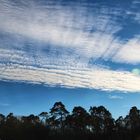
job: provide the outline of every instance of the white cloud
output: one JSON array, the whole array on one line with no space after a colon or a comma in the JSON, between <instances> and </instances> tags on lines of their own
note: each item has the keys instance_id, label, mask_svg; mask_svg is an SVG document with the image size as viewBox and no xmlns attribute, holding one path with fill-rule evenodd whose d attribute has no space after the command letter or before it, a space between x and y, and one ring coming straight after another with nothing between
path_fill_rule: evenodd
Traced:
<instances>
[{"instance_id":1,"label":"white cloud","mask_svg":"<svg viewBox=\"0 0 140 140\"><path fill-rule=\"evenodd\" d=\"M121 24L116 23L109 14L107 8L101 6L100 13L96 14L93 12L89 13L86 6L77 6L72 10L70 6L63 6L59 3L55 5L52 1L51 4L44 6L31 1L30 2L26 1L18 5L18 6L13 2L9 0L2 0L0 7L0 30L6 32L13 34L20 35L24 36L28 38L37 40L52 44L56 46L60 46L73 49L79 56L96 59L101 58L107 60L109 59L113 61L122 63L139 64L140 60L139 38L135 37L127 42L123 42L115 37L114 33L121 29ZM120 13L120 9L115 8L114 12L114 16ZM40 45L37 49L38 51L42 49ZM99 10L93 5L95 11ZM23 47L20 43L19 46L23 48ZM1 43L1 47L5 47ZM37 46L33 46L32 50ZM90 30L95 30L91 33ZM85 16L82 15L85 14Z\"/></svg>"},{"instance_id":2,"label":"white cloud","mask_svg":"<svg viewBox=\"0 0 140 140\"><path fill-rule=\"evenodd\" d=\"M122 96L114 95L109 95L109 99L123 99L123 97Z\"/></svg>"},{"instance_id":3,"label":"white cloud","mask_svg":"<svg viewBox=\"0 0 140 140\"><path fill-rule=\"evenodd\" d=\"M78 70L74 68L69 69L65 69L62 67L61 69L49 68L39 68L17 65L12 65L8 66L1 64L1 67L5 67L5 70L1 73L0 78L2 80L13 80L21 82L25 82L42 84L42 83L46 85L55 86L57 85L62 86L76 88L91 88L105 90L116 90L132 92L140 92L140 87L139 85L140 81L140 77L124 71L114 71L106 69L96 67L88 69L89 68L81 69L79 68Z\"/></svg>"},{"instance_id":4,"label":"white cloud","mask_svg":"<svg viewBox=\"0 0 140 140\"><path fill-rule=\"evenodd\" d=\"M139 64L140 60L139 37L135 37L128 41L124 42L117 38L114 33L120 30L122 27L111 18L114 17L109 14L109 10L105 6L101 6L100 13L94 4L92 10L94 10L96 14L93 12L87 12L89 11L88 7L81 5L72 5L72 9L69 5L62 6L60 3L54 4L52 0L48 5L41 5L32 1L20 1L18 5L10 0L0 0L0 31L17 37L19 40L11 40L1 39L0 46L0 60L5 63L0 63L0 80L10 80L28 82L41 84L42 83L50 85L59 85L69 87L75 87L92 88L106 90L116 90L134 92L140 92L140 77L126 71L115 71L104 68L94 66L89 67L88 62L91 57L94 60L101 58L105 60L110 60L121 63ZM25 49L26 45L24 42L24 36L28 40L37 40L35 41L46 45L39 45L34 43L28 46L32 53ZM51 44L50 46L53 51L49 54L42 50L48 48L47 44ZM120 9L115 8L114 16L120 14ZM57 51L61 52L57 57ZM68 53L71 49L73 52ZM10 45L14 43L14 46Z\"/></svg>"},{"instance_id":5,"label":"white cloud","mask_svg":"<svg viewBox=\"0 0 140 140\"><path fill-rule=\"evenodd\" d=\"M28 7L22 6L16 6L12 1L7 0L1 2L0 11L0 30L10 33L15 34L26 36L26 37L41 41L55 45L69 48L73 48L75 51L81 55L89 58L90 57L97 58L103 55L110 46L115 38L111 35L122 28L116 24L115 24L109 15L107 9L103 8L101 9L102 12L98 14L89 13L87 7L76 5L75 10L68 6L62 6L59 4L54 5L53 3L44 7L35 3L29 3ZM90 33L89 30L96 30ZM95 10L97 10L94 5ZM85 14L85 16L82 15ZM87 17L88 14L88 19Z\"/></svg>"},{"instance_id":6,"label":"white cloud","mask_svg":"<svg viewBox=\"0 0 140 140\"><path fill-rule=\"evenodd\" d=\"M113 58L113 61L123 63L138 64L140 63L140 44L139 46L140 42L140 38L139 37L135 37L135 38L129 40L127 43L123 44L122 45L121 47Z\"/></svg>"},{"instance_id":7,"label":"white cloud","mask_svg":"<svg viewBox=\"0 0 140 140\"><path fill-rule=\"evenodd\" d=\"M11 105L7 103L0 103L0 106L7 107Z\"/></svg>"},{"instance_id":8,"label":"white cloud","mask_svg":"<svg viewBox=\"0 0 140 140\"><path fill-rule=\"evenodd\" d=\"M89 58L90 57L97 58L105 56L105 59L110 58L110 55L114 54L115 50L119 48L121 54L118 54L118 56L124 55L124 51L128 51L128 56L123 56L122 61L124 63L126 58L130 63L139 63L140 61L138 54L140 50L136 46L131 48L134 54L133 56L129 54L130 53L129 48L130 42L124 43L117 39L115 39L114 33L121 29L121 25L119 25L113 21L109 14L108 10L104 7L101 8L101 13L96 14L92 13L88 13L87 7L82 5L77 7L73 10L68 6L63 6L59 4L54 5L52 1L51 4L44 6L36 3L32 1L31 2L25 1L20 7L20 3L18 6L13 2L9 0L2 1L0 8L0 29L6 32L22 35L24 36L56 45L65 47L72 48L78 53ZM115 15L120 14L117 8L114 12L116 11ZM82 14L88 14L88 19L86 16L82 16ZM91 33L88 32L91 30L96 30ZM116 58L112 60L117 61ZM95 11L97 10L94 5ZM122 59L118 60L119 61Z\"/></svg>"}]
</instances>

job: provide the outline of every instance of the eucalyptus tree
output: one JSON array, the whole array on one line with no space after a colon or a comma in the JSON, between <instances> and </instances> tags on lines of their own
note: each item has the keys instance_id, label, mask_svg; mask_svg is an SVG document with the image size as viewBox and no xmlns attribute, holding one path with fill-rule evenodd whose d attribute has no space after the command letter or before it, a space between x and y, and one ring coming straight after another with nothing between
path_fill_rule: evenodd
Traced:
<instances>
[{"instance_id":1,"label":"eucalyptus tree","mask_svg":"<svg viewBox=\"0 0 140 140\"><path fill-rule=\"evenodd\" d=\"M65 107L65 105L61 102L56 102L50 110L50 115L51 113L50 121L51 119L53 124L53 121L56 126L57 124L57 127L61 127L59 128L64 129L65 122L66 118L69 113Z\"/></svg>"},{"instance_id":2,"label":"eucalyptus tree","mask_svg":"<svg viewBox=\"0 0 140 140\"><path fill-rule=\"evenodd\" d=\"M103 132L112 131L114 127L114 119L113 119L111 114L104 106L100 106L98 107L90 107L90 110L89 110L91 117L92 130L98 133L99 132Z\"/></svg>"},{"instance_id":3,"label":"eucalyptus tree","mask_svg":"<svg viewBox=\"0 0 140 140\"><path fill-rule=\"evenodd\" d=\"M80 106L76 106L78 107L74 107L72 112L71 119L71 123L73 128L80 130L86 130L84 131L88 130L89 122L89 118L90 120L88 112L82 107Z\"/></svg>"},{"instance_id":4,"label":"eucalyptus tree","mask_svg":"<svg viewBox=\"0 0 140 140\"><path fill-rule=\"evenodd\" d=\"M48 116L49 118L48 112L42 112L38 115L41 119L41 123L43 123L44 124L48 122Z\"/></svg>"}]
</instances>

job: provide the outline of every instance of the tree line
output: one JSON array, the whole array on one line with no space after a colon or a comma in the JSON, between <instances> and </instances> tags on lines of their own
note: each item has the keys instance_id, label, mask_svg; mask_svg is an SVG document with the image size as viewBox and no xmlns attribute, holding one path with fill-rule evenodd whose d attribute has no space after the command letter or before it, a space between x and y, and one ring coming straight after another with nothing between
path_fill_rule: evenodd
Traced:
<instances>
[{"instance_id":1,"label":"tree line","mask_svg":"<svg viewBox=\"0 0 140 140\"><path fill-rule=\"evenodd\" d=\"M9 113L6 117L2 114L0 114L0 140L55 140L62 139L73 140L78 139L85 140L89 139L100 140L140 140L140 110L136 107L135 106L131 108L127 116L125 117L120 116L119 118L115 120L112 116L110 112L103 106L94 107L96 106L91 107L88 111L82 107L81 106L77 106L73 108L72 112L70 112L66 109L65 105L61 102L56 102L50 110L50 112L42 112L38 115L34 115L32 114L28 116L14 116L13 113Z\"/></svg>"}]
</instances>

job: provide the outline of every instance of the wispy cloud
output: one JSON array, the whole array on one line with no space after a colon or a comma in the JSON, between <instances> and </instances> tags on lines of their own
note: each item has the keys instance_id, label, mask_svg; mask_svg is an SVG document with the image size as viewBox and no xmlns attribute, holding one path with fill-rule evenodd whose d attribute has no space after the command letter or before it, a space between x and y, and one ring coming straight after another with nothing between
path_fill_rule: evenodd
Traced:
<instances>
[{"instance_id":1,"label":"wispy cloud","mask_svg":"<svg viewBox=\"0 0 140 140\"><path fill-rule=\"evenodd\" d=\"M115 35L123 28L121 24L117 22L117 18L122 13L121 8L117 7L108 9L105 5L100 5L100 10L98 9L98 5L95 3L90 3L90 8L86 2L79 3L77 2L64 2L48 1L44 4L43 1L38 2L33 0L29 1L27 0L16 2L9 0L0 0L0 29L2 38L0 38L0 80L10 80L28 82L48 85L52 86L57 85L76 88L74 87L92 88L104 90L117 90L133 92L140 92L140 77L128 71L115 71L105 68L103 68L95 63L96 60L101 59L108 61L108 60L119 63L140 64L140 58L139 37L136 36L127 41L123 41ZM88 64L91 57L94 61L92 66ZM110 10L112 11L110 15Z\"/></svg>"},{"instance_id":2,"label":"wispy cloud","mask_svg":"<svg viewBox=\"0 0 140 140\"><path fill-rule=\"evenodd\" d=\"M134 38L129 40L127 43L122 45L122 47L116 54L113 58L113 61L123 63L138 64L140 63L140 54L139 56L140 52L140 46L139 48L140 41L140 37L136 37Z\"/></svg>"},{"instance_id":3,"label":"wispy cloud","mask_svg":"<svg viewBox=\"0 0 140 140\"><path fill-rule=\"evenodd\" d=\"M0 14L0 29L5 32L16 34L24 36L28 38L46 42L46 43L50 43L57 46L61 46L73 49L77 53L89 58L92 57L97 58L102 56L105 52L111 45L112 43L116 42L112 34L118 31L121 27L111 20L111 18L108 12L105 7L102 6L101 13L95 14L92 12L88 12L88 6L78 5L73 9L70 5L63 6L60 4L55 4L52 0L51 4L44 6L36 4L38 3L30 2L30 3L26 1L28 6L26 7L22 4L17 6L15 3L9 0L1 1ZM99 10L93 5L94 8L89 8L92 10ZM76 4L74 2L73 6ZM85 14L85 16L82 15Z\"/></svg>"},{"instance_id":4,"label":"wispy cloud","mask_svg":"<svg viewBox=\"0 0 140 140\"><path fill-rule=\"evenodd\" d=\"M140 63L140 59L139 55L140 51L139 47L139 37L136 37L127 42L122 41L116 38L115 33L122 29L121 24L119 24L114 20L105 6L101 6L100 12L97 14L98 9L97 9L95 4L91 10L97 11L95 12L89 12L87 5L77 5L72 10L72 7L68 5L63 6L61 3L55 4L53 1L48 4L44 6L33 1L27 2L29 1L19 2L19 4L9 0L1 1L0 9L0 31L6 32L17 35L21 35L26 37L30 39L34 39L40 41L53 44L55 46L60 46L73 49L73 51L84 57L96 59L101 58L106 60L111 59L116 62L136 64L134 63ZM112 12L114 17L120 15L121 9L117 8ZM35 46L31 49L37 48L39 51L43 48L40 46ZM24 48L25 47L19 44L20 47ZM4 48L3 44L6 44L4 43L0 45ZM85 16L82 15L85 14Z\"/></svg>"},{"instance_id":5,"label":"wispy cloud","mask_svg":"<svg viewBox=\"0 0 140 140\"><path fill-rule=\"evenodd\" d=\"M114 71L106 69L95 67L91 69L86 68L78 69L74 68L68 69L64 69L62 66L62 69L49 68L39 68L16 65L8 66L1 65L1 67L5 67L5 71L1 74L0 79L3 80L11 80L34 83L47 85L56 86L56 85L68 87L77 88L77 87L84 88L92 88L104 90L116 90L132 92L138 92L140 91L140 87L139 85L140 81L140 77L138 77L128 72L120 71Z\"/></svg>"},{"instance_id":6,"label":"wispy cloud","mask_svg":"<svg viewBox=\"0 0 140 140\"><path fill-rule=\"evenodd\" d=\"M7 107L11 105L8 103L0 103L0 106Z\"/></svg>"},{"instance_id":7,"label":"wispy cloud","mask_svg":"<svg viewBox=\"0 0 140 140\"><path fill-rule=\"evenodd\" d=\"M109 99L123 99L123 97L122 96L114 95L109 95Z\"/></svg>"}]
</instances>

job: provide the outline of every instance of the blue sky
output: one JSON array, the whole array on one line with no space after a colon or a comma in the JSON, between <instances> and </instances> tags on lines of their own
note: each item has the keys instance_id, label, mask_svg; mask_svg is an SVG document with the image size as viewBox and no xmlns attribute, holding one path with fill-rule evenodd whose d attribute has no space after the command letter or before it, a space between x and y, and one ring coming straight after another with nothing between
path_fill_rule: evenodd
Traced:
<instances>
[{"instance_id":1,"label":"blue sky","mask_svg":"<svg viewBox=\"0 0 140 140\"><path fill-rule=\"evenodd\" d=\"M58 87L46 87L41 85L27 84L16 83L8 82L1 82L0 85L1 92L0 93L1 100L0 101L0 109L2 113L6 115L10 112L14 112L15 115L28 115L32 113L38 115L40 112L45 111L49 112L54 103L58 101L62 101L65 105L68 110L71 112L74 106L79 106L79 105L83 107L88 111L91 105L92 106L97 106L104 105L112 114L114 118L119 118L117 117L121 115L124 116L128 114L129 110L132 106L136 106L140 108L139 100L140 96L139 94L122 93L118 91L112 92L108 92L91 89L83 89L79 88L75 89L62 88Z\"/></svg>"},{"instance_id":2,"label":"blue sky","mask_svg":"<svg viewBox=\"0 0 140 140\"><path fill-rule=\"evenodd\" d=\"M47 110L57 101L63 101L70 110L76 105L80 105L88 109L91 105L103 105L107 107L115 117L127 114L130 107L134 105L139 106L138 100L140 99L140 44L140 12L139 8L140 4L139 0L129 0L125 1L117 0L76 0L78 1L70 0L0 0L0 105L1 113L13 112L18 115L22 114L37 113Z\"/></svg>"}]
</instances>

